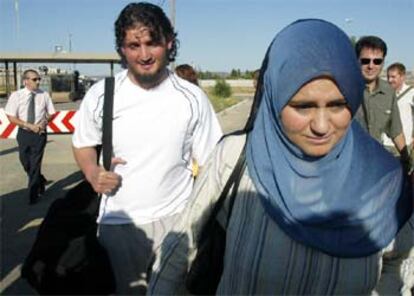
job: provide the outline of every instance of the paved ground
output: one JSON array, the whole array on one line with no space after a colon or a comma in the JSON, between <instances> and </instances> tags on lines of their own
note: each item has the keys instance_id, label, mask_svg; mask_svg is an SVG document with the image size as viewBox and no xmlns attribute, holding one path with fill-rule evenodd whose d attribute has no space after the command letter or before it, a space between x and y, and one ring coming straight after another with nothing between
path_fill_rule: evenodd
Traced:
<instances>
[{"instance_id":1,"label":"paved ground","mask_svg":"<svg viewBox=\"0 0 414 296\"><path fill-rule=\"evenodd\" d=\"M22 262L30 249L41 221L51 203L56 199L64 196L68 189L76 184L82 177L73 159L70 141L70 135L49 135L43 163L43 173L49 181L45 195L37 204L29 206L25 197L26 177L19 163L16 141L12 139L0 139L0 209L1 213L0 274L0 295L31 295L36 294L26 282L20 278L20 270ZM224 131L231 132L244 126L251 104L251 98L242 98L241 103L221 112L218 116ZM76 109L76 102L66 104L57 104L56 108L60 110L71 109Z\"/></svg>"}]
</instances>

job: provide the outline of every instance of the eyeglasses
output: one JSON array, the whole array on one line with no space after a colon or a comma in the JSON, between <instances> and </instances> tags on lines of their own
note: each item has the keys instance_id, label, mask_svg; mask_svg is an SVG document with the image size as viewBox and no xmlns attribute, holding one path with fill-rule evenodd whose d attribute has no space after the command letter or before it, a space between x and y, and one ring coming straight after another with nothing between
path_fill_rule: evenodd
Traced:
<instances>
[{"instance_id":1,"label":"eyeglasses","mask_svg":"<svg viewBox=\"0 0 414 296\"><path fill-rule=\"evenodd\" d=\"M381 58L376 58L372 59L366 58L362 58L361 57L360 62L362 65L366 65L370 64L371 60L374 64L375 65L381 65L383 63L383 59Z\"/></svg>"},{"instance_id":2,"label":"eyeglasses","mask_svg":"<svg viewBox=\"0 0 414 296\"><path fill-rule=\"evenodd\" d=\"M39 81L40 83L41 79L42 78L38 77L36 78L28 78L26 79L30 80L34 82L38 82Z\"/></svg>"}]
</instances>

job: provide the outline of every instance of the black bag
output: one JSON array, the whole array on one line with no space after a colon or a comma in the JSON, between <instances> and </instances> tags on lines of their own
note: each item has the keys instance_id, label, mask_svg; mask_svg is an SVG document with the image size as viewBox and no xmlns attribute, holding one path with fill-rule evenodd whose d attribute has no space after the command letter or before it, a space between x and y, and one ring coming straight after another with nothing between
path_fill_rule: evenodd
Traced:
<instances>
[{"instance_id":1,"label":"black bag","mask_svg":"<svg viewBox=\"0 0 414 296\"><path fill-rule=\"evenodd\" d=\"M229 222L239 183L245 168L245 147L244 147L238 160L236 165L211 213L209 218L202 230L197 244L198 248L197 254L186 277L186 287L191 294L198 295L215 295L223 271L226 236L226 229ZM217 220L217 215L222 208L229 192L232 187L232 191L230 197L226 225L224 229Z\"/></svg>"},{"instance_id":2,"label":"black bag","mask_svg":"<svg viewBox=\"0 0 414 296\"><path fill-rule=\"evenodd\" d=\"M40 227L34 244L22 267L22 278L26 278L33 288L40 294L108 294L114 292L115 284L109 260L105 251L96 239L96 213L99 207L99 198L87 181L83 181L68 192L66 196L53 202Z\"/></svg>"},{"instance_id":3,"label":"black bag","mask_svg":"<svg viewBox=\"0 0 414 296\"><path fill-rule=\"evenodd\" d=\"M69 294L100 295L115 293L115 282L108 256L105 249L99 243L96 236L97 227L96 219L99 208L100 197L87 181L82 181L68 192L64 198L58 199L52 203L40 227L34 244L22 267L22 275L39 294ZM103 156L105 169L109 170L112 153L112 116L114 80L112 77L105 80L105 91L103 129Z\"/></svg>"}]
</instances>

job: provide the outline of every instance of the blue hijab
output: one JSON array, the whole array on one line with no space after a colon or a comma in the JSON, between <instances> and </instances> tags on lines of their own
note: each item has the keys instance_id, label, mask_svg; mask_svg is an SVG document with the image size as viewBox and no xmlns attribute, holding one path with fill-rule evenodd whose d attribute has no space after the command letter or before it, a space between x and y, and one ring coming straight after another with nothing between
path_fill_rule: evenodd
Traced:
<instances>
[{"instance_id":1,"label":"blue hijab","mask_svg":"<svg viewBox=\"0 0 414 296\"><path fill-rule=\"evenodd\" d=\"M327 76L334 80L347 102L353 116L359 107L363 98L364 84L356 57L348 36L335 25L322 20L311 19L296 21L281 31L270 44L262 69L261 102L255 122L247 141L247 168L266 211L273 220L294 240L334 256L343 257L360 257L372 254L387 246L411 214L413 198L405 189L402 171L398 162L374 140L353 120L344 136L327 155L318 158L307 156L285 136L280 119L282 109L302 86L311 80L323 76Z\"/></svg>"}]
</instances>

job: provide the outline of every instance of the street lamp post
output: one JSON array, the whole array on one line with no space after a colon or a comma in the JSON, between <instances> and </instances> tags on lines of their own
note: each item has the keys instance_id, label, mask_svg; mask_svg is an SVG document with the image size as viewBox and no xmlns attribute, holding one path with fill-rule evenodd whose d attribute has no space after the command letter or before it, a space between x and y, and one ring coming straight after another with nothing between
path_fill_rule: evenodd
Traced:
<instances>
[{"instance_id":1,"label":"street lamp post","mask_svg":"<svg viewBox=\"0 0 414 296\"><path fill-rule=\"evenodd\" d=\"M170 20L174 30L175 30L175 0L170 0ZM171 68L173 71L175 67L175 63L173 62L171 62Z\"/></svg>"}]
</instances>

